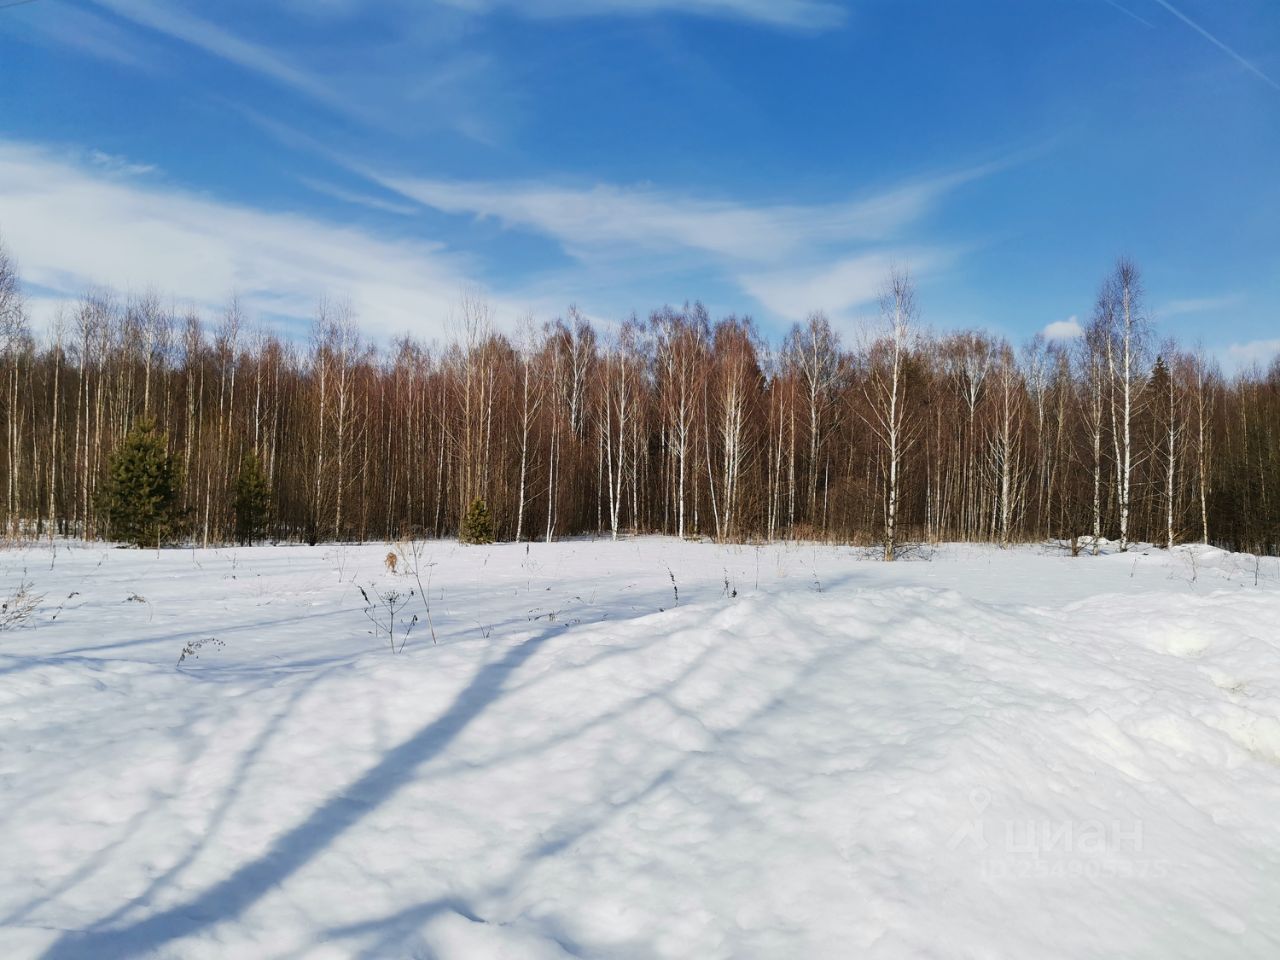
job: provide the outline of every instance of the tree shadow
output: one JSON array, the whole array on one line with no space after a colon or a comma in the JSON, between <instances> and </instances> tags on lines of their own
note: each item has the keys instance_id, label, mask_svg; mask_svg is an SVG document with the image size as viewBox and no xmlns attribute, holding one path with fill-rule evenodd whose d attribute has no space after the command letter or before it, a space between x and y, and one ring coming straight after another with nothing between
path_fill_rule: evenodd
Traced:
<instances>
[{"instance_id":1,"label":"tree shadow","mask_svg":"<svg viewBox=\"0 0 1280 960\"><path fill-rule=\"evenodd\" d=\"M524 851L515 867L504 879L473 892L470 900L455 895L439 897L401 908L381 917L326 929L313 943L317 945L337 940L367 940L356 956L368 960L404 955L405 941L419 931L422 924L444 913L454 912L474 923L504 925L510 920L486 918L471 902L502 896L514 888L543 861L552 860L590 837L676 781L686 769L704 755L698 751L690 751L634 783L626 795L590 811L575 808L569 817L548 825ZM806 682L823 672L833 660L872 642L862 638L851 648L830 649L808 657L783 687L731 727L712 733L719 746L727 747L786 705L793 703ZM519 755L537 754L574 739L602 723L616 723L655 699L666 703L677 715L694 716L671 697L713 650L709 647L679 674L656 689L649 690L565 734L544 741ZM533 932L554 942L570 957L592 957L589 945L579 944L554 916L539 918L540 929ZM624 784L617 782L606 785L603 794L613 795ZM637 955L644 955L647 945L636 943ZM504 761L518 755L514 753L503 755Z\"/></svg>"},{"instance_id":2,"label":"tree shadow","mask_svg":"<svg viewBox=\"0 0 1280 960\"><path fill-rule=\"evenodd\" d=\"M0 667L0 676L20 673L41 667L58 666L90 666L120 662L135 662L99 655L109 651L118 651L131 648L172 644L175 656L181 649L180 644L209 636L209 629L164 632L108 643L70 647L44 655L4 655L14 663ZM218 631L225 637L250 631L268 631L273 627L286 624L293 625L310 620L323 620L350 612L343 609L253 621L225 626ZM340 661L342 656L322 659L297 661L289 665L308 667ZM353 655L365 651L353 649Z\"/></svg>"},{"instance_id":3,"label":"tree shadow","mask_svg":"<svg viewBox=\"0 0 1280 960\"><path fill-rule=\"evenodd\" d=\"M237 760L230 787L223 795L206 822L200 837L178 860L149 882L144 892L98 921L101 926L113 922L131 910L149 903L156 893L175 879L215 840L221 827L242 793L252 766L279 732L303 697L333 672L330 668L312 677L293 692L282 709L275 713ZM0 920L0 924L12 924L28 918L43 905L56 901L107 865L112 855L145 831L152 809L143 806L130 818L120 836L90 856L72 873L54 885L52 889L32 899ZM209 737L204 737L188 751L183 766L185 772L175 792L181 793L205 751ZM182 740L189 739L188 730L197 718L192 718L180 726Z\"/></svg>"},{"instance_id":4,"label":"tree shadow","mask_svg":"<svg viewBox=\"0 0 1280 960\"><path fill-rule=\"evenodd\" d=\"M568 628L562 624L516 644L499 659L482 666L442 714L385 754L375 766L322 804L304 820L278 838L267 851L195 897L125 926L104 928L105 918L84 931L64 933L42 956L48 960L130 957L144 954L244 913L266 894L306 865L338 838L412 780L417 769L441 752L490 706L504 695L506 680L550 640Z\"/></svg>"},{"instance_id":5,"label":"tree shadow","mask_svg":"<svg viewBox=\"0 0 1280 960\"><path fill-rule=\"evenodd\" d=\"M474 923L484 923L467 902L455 897L441 897L404 908L391 914L372 920L329 929L326 933L326 939L356 939L374 937L375 939L357 954L362 960L379 960L401 954L395 949L427 921L442 914L452 912ZM435 958L433 953L428 953L427 957Z\"/></svg>"},{"instance_id":6,"label":"tree shadow","mask_svg":"<svg viewBox=\"0 0 1280 960\"><path fill-rule=\"evenodd\" d=\"M64 932L41 956L52 959L132 957L160 950L182 939L243 915L416 777L418 769L440 754L492 705L527 684L510 681L539 649L575 625L561 622L512 646L499 658L480 667L443 713L384 754L373 767L331 796L295 826L279 836L262 855L238 867L220 881L176 905L121 926L111 926L143 902L138 898L101 917L84 930ZM376 939L371 956L382 956L417 926L441 912L454 912L475 922L485 922L461 897L447 896L413 905L382 918L324 931L324 939ZM616 816L619 810L644 800L671 780L692 758L688 754L641 785L635 793L602 817L574 818L540 834L542 838L525 853L522 866L507 881L491 888L500 891L539 861L555 857ZM717 732L715 738L724 744L787 702L790 693L838 651L832 650L807 660L790 684L732 729ZM675 676L608 713L611 722L657 697L677 711L686 712L669 697L713 649L709 648ZM535 753L575 737L605 721L593 717L575 729L531 747ZM568 937L553 936L571 956L580 952ZM603 660L612 654L602 650L598 656ZM153 897L158 889L154 884L147 893ZM177 870L192 860L187 856Z\"/></svg>"}]
</instances>

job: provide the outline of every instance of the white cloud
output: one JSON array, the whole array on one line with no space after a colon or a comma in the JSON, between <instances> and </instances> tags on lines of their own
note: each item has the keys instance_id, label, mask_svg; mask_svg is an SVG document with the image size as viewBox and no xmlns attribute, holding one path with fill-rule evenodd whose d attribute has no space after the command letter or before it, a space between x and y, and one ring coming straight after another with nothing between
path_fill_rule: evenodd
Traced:
<instances>
[{"instance_id":1,"label":"white cloud","mask_svg":"<svg viewBox=\"0 0 1280 960\"><path fill-rule=\"evenodd\" d=\"M729 277L766 309L791 320L819 307L835 314L874 300L892 265L908 263L920 273L938 268L954 254L940 249L902 250L899 238L904 230L928 214L952 189L1006 167L1009 160L901 183L872 195L825 204L749 204L668 191L646 186L626 187L604 184L584 188L542 183L451 181L379 175L366 169L360 171L376 182L416 202L445 213L495 219L508 228L525 230L554 239L569 256L592 267L644 271L658 258L664 271L697 265Z\"/></svg>"},{"instance_id":2,"label":"white cloud","mask_svg":"<svg viewBox=\"0 0 1280 960\"><path fill-rule=\"evenodd\" d=\"M105 29L97 32L90 22L76 26L77 16L69 17L69 29L62 30L61 18L43 17L32 34L42 43L62 43L104 57L99 33L114 38L109 46L121 49L120 60L142 70L181 74L193 49L292 92L346 119L380 130L447 129L479 142L496 143L505 127L504 115L513 99L502 84L503 66L486 54L464 49L469 17L425 2L388 2L367 13L376 14L388 39L378 43L378 56L368 62L368 44L344 34L340 24L327 23L330 39L317 43L314 22L297 24L285 39L261 42L246 35L246 19L231 20L229 8L188 0L88 0L112 17L93 16ZM333 20L361 12L366 0L291 0L286 4L298 18ZM221 100L226 95L205 84L199 92ZM340 57L336 51L344 39L355 47Z\"/></svg>"},{"instance_id":3,"label":"white cloud","mask_svg":"<svg viewBox=\"0 0 1280 960\"><path fill-rule=\"evenodd\" d=\"M87 158L92 164L108 172L128 176L143 176L157 171L157 167L152 164L136 163L123 156L111 154L96 149L88 151Z\"/></svg>"},{"instance_id":4,"label":"white cloud","mask_svg":"<svg viewBox=\"0 0 1280 960\"><path fill-rule=\"evenodd\" d=\"M630 189L604 185L581 189L534 184L510 184L398 179L383 182L409 198L446 213L495 218L508 227L525 228L554 237L572 254L583 260L641 249L660 250L682 247L734 257L762 260L772 252L788 252L795 240L787 223L792 217L784 210L763 210L640 189Z\"/></svg>"},{"instance_id":5,"label":"white cloud","mask_svg":"<svg viewBox=\"0 0 1280 960\"><path fill-rule=\"evenodd\" d=\"M461 290L476 287L471 263L435 243L384 236L308 216L255 209L136 179L122 179L44 147L0 140L0 232L19 263L25 280L44 290L37 305L42 315L53 314L58 296L75 297L96 283L134 290L153 288L214 310L236 291L253 311L308 321L320 296L349 297L366 332L382 336L411 331L425 338L444 334L446 319ZM500 320L514 320L521 310L509 301L493 299Z\"/></svg>"},{"instance_id":6,"label":"white cloud","mask_svg":"<svg viewBox=\"0 0 1280 960\"><path fill-rule=\"evenodd\" d=\"M1042 334L1048 340L1070 340L1082 336L1084 331L1079 322L1077 316L1073 315L1064 320L1052 322L1043 327Z\"/></svg>"},{"instance_id":7,"label":"white cloud","mask_svg":"<svg viewBox=\"0 0 1280 960\"><path fill-rule=\"evenodd\" d=\"M648 307L657 290L677 289L694 276L702 278L696 294L727 281L773 316L794 320L819 307L838 319L875 300L892 267L903 266L924 277L952 263L961 249L912 245L904 234L954 188L1003 166L994 164L899 184L876 194L824 205L742 203L642 187L570 187L532 183L492 183L380 177L349 163L348 168L414 205L320 180L302 180L313 190L380 211L408 215L426 207L450 214L493 218L510 227L548 236L576 261L521 280L522 303L495 302L501 323L531 309L545 315L563 306L562 298L592 300L597 311ZM263 211L166 186L154 178L122 177L121 172L143 173L148 166L98 152L57 153L42 147L0 140L0 227L20 257L28 280L45 291L74 297L96 282L134 290L154 286L213 308L234 291L264 315L308 319L319 295L350 296L370 332L438 334L461 288L476 287L482 264L420 238L399 238L296 213Z\"/></svg>"},{"instance_id":8,"label":"white cloud","mask_svg":"<svg viewBox=\"0 0 1280 960\"><path fill-rule=\"evenodd\" d=\"M12 10L4 15L29 31L28 38L47 46L56 45L65 46L103 61L149 72L154 69L158 54L154 46L139 39L134 31L81 7L67 4L51 5L40 4Z\"/></svg>"},{"instance_id":9,"label":"white cloud","mask_svg":"<svg viewBox=\"0 0 1280 960\"><path fill-rule=\"evenodd\" d=\"M914 276L930 273L951 259L948 251L916 249L911 250L879 251L845 258L818 268L801 267L792 269L757 272L741 275L738 282L765 307L783 317L796 320L817 308L834 317L848 319L851 311L877 302L893 269L909 268Z\"/></svg>"},{"instance_id":10,"label":"white cloud","mask_svg":"<svg viewBox=\"0 0 1280 960\"><path fill-rule=\"evenodd\" d=\"M441 212L495 218L508 227L529 229L556 238L572 256L586 260L608 256L684 248L734 260L770 262L827 244L869 243L882 241L929 212L949 190L999 168L993 164L902 184L874 196L824 205L749 205L639 187L614 186L570 187L549 184L455 181L369 175L388 188Z\"/></svg>"},{"instance_id":11,"label":"white cloud","mask_svg":"<svg viewBox=\"0 0 1280 960\"><path fill-rule=\"evenodd\" d=\"M1220 310L1239 304L1243 298L1238 294L1231 294L1221 296L1183 299L1171 301L1158 308L1155 312L1156 318L1165 319L1183 315L1206 313Z\"/></svg>"},{"instance_id":12,"label":"white cloud","mask_svg":"<svg viewBox=\"0 0 1280 960\"><path fill-rule=\"evenodd\" d=\"M1149 21L1140 16L1133 11L1116 0L1105 0L1109 5L1145 27L1153 29L1154 25Z\"/></svg>"},{"instance_id":13,"label":"white cloud","mask_svg":"<svg viewBox=\"0 0 1280 960\"><path fill-rule=\"evenodd\" d=\"M1276 90L1280 90L1280 83L1264 72L1255 64L1243 56L1198 23L1187 16L1167 0L1153 0L1191 28L1241 66L1248 71Z\"/></svg>"},{"instance_id":14,"label":"white cloud","mask_svg":"<svg viewBox=\"0 0 1280 960\"><path fill-rule=\"evenodd\" d=\"M1225 351L1226 365L1238 369L1244 368L1254 364L1262 367L1268 364L1280 354L1280 338L1272 339L1259 339L1243 343L1235 343L1228 346Z\"/></svg>"},{"instance_id":15,"label":"white cloud","mask_svg":"<svg viewBox=\"0 0 1280 960\"><path fill-rule=\"evenodd\" d=\"M485 56L460 51L455 39L470 14L485 14L501 8L531 18L631 15L661 12L746 20L780 28L825 29L844 22L845 8L831 0L438 0L435 4L399 2L383 4L377 12L395 35L413 37L414 49L410 69L389 68L396 56L384 56L373 70L336 72L331 61L307 63L304 44L283 47L256 42L215 20L217 6L172 0L90 0L95 6L150 32L175 40L272 81L345 116L374 125L404 124L404 111L385 106L390 96L406 101L410 109L440 115L440 122L473 139L488 143L496 138L490 114L498 98L491 88L495 65ZM296 15L333 19L354 14L367 5L353 0L326 0L305 4L294 1L287 4ZM44 26L45 37L84 47L95 42L94 31L83 28L67 33ZM143 58L132 54L127 61L141 67L149 65ZM95 18L117 35L123 31L99 17ZM454 10L450 23L442 6Z\"/></svg>"},{"instance_id":16,"label":"white cloud","mask_svg":"<svg viewBox=\"0 0 1280 960\"><path fill-rule=\"evenodd\" d=\"M444 4L474 12L485 12L503 6L528 17L568 17L675 13L712 18L747 20L774 27L808 29L824 29L836 27L845 22L847 13L843 4L829 0L441 0Z\"/></svg>"},{"instance_id":17,"label":"white cloud","mask_svg":"<svg viewBox=\"0 0 1280 960\"><path fill-rule=\"evenodd\" d=\"M401 216L414 216L420 209L408 204L396 202L343 188L327 182L308 177L300 177L299 182L315 192L355 205L362 206L382 212L391 213Z\"/></svg>"},{"instance_id":18,"label":"white cloud","mask_svg":"<svg viewBox=\"0 0 1280 960\"><path fill-rule=\"evenodd\" d=\"M236 34L210 21L183 10L173 3L160 4L149 0L93 0L100 6L123 18L149 29L199 48L209 54L276 81L311 99L344 113L359 116L362 112L316 75L293 63L267 47L245 40Z\"/></svg>"}]
</instances>

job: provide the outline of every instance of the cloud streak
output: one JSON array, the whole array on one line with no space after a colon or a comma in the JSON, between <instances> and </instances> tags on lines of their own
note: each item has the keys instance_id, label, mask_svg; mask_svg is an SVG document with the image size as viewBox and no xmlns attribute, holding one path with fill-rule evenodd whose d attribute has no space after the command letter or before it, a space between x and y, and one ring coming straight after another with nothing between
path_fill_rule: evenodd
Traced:
<instances>
[{"instance_id":1,"label":"cloud streak","mask_svg":"<svg viewBox=\"0 0 1280 960\"><path fill-rule=\"evenodd\" d=\"M555 18L601 16L631 16L661 13L676 13L707 18L742 20L776 28L818 30L838 27L846 21L847 12L842 4L828 0L439 0L450 6L477 13L506 8L529 18Z\"/></svg>"},{"instance_id":2,"label":"cloud streak","mask_svg":"<svg viewBox=\"0 0 1280 960\"><path fill-rule=\"evenodd\" d=\"M1237 305L1243 300L1239 294L1229 294L1221 296L1183 299L1170 301L1156 310L1156 317L1163 319L1167 319L1179 316L1219 311Z\"/></svg>"},{"instance_id":3,"label":"cloud streak","mask_svg":"<svg viewBox=\"0 0 1280 960\"><path fill-rule=\"evenodd\" d=\"M574 260L588 265L639 268L655 258L694 260L716 269L770 311L791 319L819 306L835 313L872 300L891 266L909 264L922 273L953 260L951 252L933 248L911 248L901 239L905 231L932 212L950 192L1008 165L994 163L901 183L875 194L824 204L747 204L651 188L602 184L578 187L534 182L480 182L385 176L363 170L372 180L416 203L447 214L494 220L505 227L551 238Z\"/></svg>"},{"instance_id":4,"label":"cloud streak","mask_svg":"<svg viewBox=\"0 0 1280 960\"><path fill-rule=\"evenodd\" d=\"M104 57L119 47L119 62L153 72L161 62L169 74L178 73L193 50L318 106L335 118L378 130L404 132L407 128L449 130L475 142L498 143L511 97L502 84L504 65L464 47L468 16L425 3L393 2L364 9L364 3L300 4L285 11L287 40L265 43L249 39L205 9L223 9L213 5L196 6L192 0L86 0L104 15L73 11L83 19L90 16L103 30L86 23L69 30L51 16L34 21L34 35L44 44L59 43ZM316 43L315 18L331 20L363 15L391 40L380 41L375 60L361 62L369 47L356 43L341 62L335 62L333 43ZM198 93L244 108L230 93L212 92L207 86ZM344 25L328 22L325 29L340 36ZM99 32L113 39L109 44L98 37ZM149 53L129 53L132 47Z\"/></svg>"},{"instance_id":5,"label":"cloud streak","mask_svg":"<svg viewBox=\"0 0 1280 960\"><path fill-rule=\"evenodd\" d=\"M814 309L820 309L838 318L847 318L852 310L876 303L892 270L909 267L913 275L927 274L949 263L954 257L953 252L926 248L901 248L848 256L817 268L803 267L743 274L738 278L741 285L762 305L781 316L796 319Z\"/></svg>"},{"instance_id":6,"label":"cloud streak","mask_svg":"<svg viewBox=\"0 0 1280 960\"><path fill-rule=\"evenodd\" d=\"M134 31L85 8L60 4L55 15L42 5L41 7L18 11L20 16L14 17L31 32L29 37L45 46L63 46L107 63L118 64L146 72L154 71L157 52L153 46L140 40Z\"/></svg>"},{"instance_id":7,"label":"cloud streak","mask_svg":"<svg viewBox=\"0 0 1280 960\"><path fill-rule=\"evenodd\" d=\"M419 208L410 204L396 202L343 188L329 182L309 177L300 177L299 182L314 192L354 205L361 206L381 212L390 213L400 216L412 216L419 212Z\"/></svg>"},{"instance_id":8,"label":"cloud streak","mask_svg":"<svg viewBox=\"0 0 1280 960\"><path fill-rule=\"evenodd\" d=\"M93 0L97 5L121 18L199 49L210 55L272 80L312 100L345 114L359 117L362 112L314 74L294 64L267 47L248 41L210 21L183 10L173 4L158 4L149 0Z\"/></svg>"},{"instance_id":9,"label":"cloud streak","mask_svg":"<svg viewBox=\"0 0 1280 960\"><path fill-rule=\"evenodd\" d=\"M216 309L233 292L266 318L307 322L320 296L349 297L366 328L379 337L409 331L425 337L440 336L461 290L479 288L484 271L476 260L425 239L373 232L314 216L258 209L171 187L144 164L92 151L56 151L45 146L0 140L0 228L21 259L26 279L43 292L46 310L96 284L174 292L207 310ZM557 273L557 291L528 277L519 303L513 296L492 297L501 324L529 309L550 312L553 298L583 287L594 289L595 310L670 274L671 266L695 268L736 288L772 314L791 320L819 307L837 316L874 300L891 267L908 265L920 275L943 268L957 256L952 249L913 245L900 236L959 185L985 174L983 167L900 184L876 194L829 205L751 205L644 188L601 186L591 188L383 178L380 183L407 198L401 203L314 179L304 184L344 201L403 216L424 208L465 216L484 217L553 239L578 263ZM602 276L612 276L608 290L591 284Z\"/></svg>"},{"instance_id":10,"label":"cloud streak","mask_svg":"<svg viewBox=\"0 0 1280 960\"><path fill-rule=\"evenodd\" d=\"M361 104L319 74L271 47L248 40L235 32L176 3L162 3L155 0L90 0L97 8L144 29L182 43L280 85L343 116L365 122L372 120L367 104ZM628 16L656 13L679 13L707 18L745 20L777 28L815 30L836 27L846 19L844 7L829 0L519 0L437 0L436 19L443 5L473 16L506 9L527 18L552 18ZM418 87L416 98L438 102L441 108L474 78L475 73L489 70L483 59L433 55L431 71L418 62L414 83ZM400 24L399 32L433 36L431 19L415 4L396 4L388 14ZM94 39L95 31L82 29L66 34L44 28L50 37L81 46L94 45L97 56L110 56L113 45L105 47ZM455 116L453 123L463 134L479 140L492 138L483 120ZM351 14L359 6L342 4L333 9L322 7L321 14ZM135 66L145 66L141 58L120 53L118 58ZM96 16L92 19L119 35L119 28Z\"/></svg>"},{"instance_id":11,"label":"cloud streak","mask_svg":"<svg viewBox=\"0 0 1280 960\"><path fill-rule=\"evenodd\" d=\"M1127 7L1118 2L1118 0L1103 0L1109 5L1115 9L1148 28L1154 28L1153 24L1137 14Z\"/></svg>"},{"instance_id":12,"label":"cloud streak","mask_svg":"<svg viewBox=\"0 0 1280 960\"><path fill-rule=\"evenodd\" d=\"M149 182L149 178L123 177L42 146L0 140L0 229L21 263L24 279L47 292L39 299L52 310L58 297L74 298L92 285L107 284L134 290L153 288L172 293L207 310L216 309L235 291L250 308L270 318L307 322L322 295L349 297L366 331L384 337L409 331L426 338L443 335L449 315L462 289L479 288L473 263L435 243L375 234L310 216L260 210ZM493 302L500 319L514 319L524 306L496 297Z\"/></svg>"},{"instance_id":13,"label":"cloud streak","mask_svg":"<svg viewBox=\"0 0 1280 960\"><path fill-rule=\"evenodd\" d=\"M92 150L87 153L87 158L91 163L107 172L127 176L143 176L157 172L158 168L152 164L135 163L125 157L98 150Z\"/></svg>"},{"instance_id":14,"label":"cloud streak","mask_svg":"<svg viewBox=\"0 0 1280 960\"><path fill-rule=\"evenodd\" d=\"M1264 72L1252 62L1240 54L1198 23L1190 18L1166 0L1153 0L1158 4L1234 60L1248 71L1276 90L1280 92L1280 83Z\"/></svg>"},{"instance_id":15,"label":"cloud streak","mask_svg":"<svg viewBox=\"0 0 1280 960\"><path fill-rule=\"evenodd\" d=\"M925 215L939 199L956 186L984 175L991 169L983 167L902 185L868 198L823 205L749 205L651 189L600 185L580 188L534 183L496 183L379 177L378 182L408 198L442 212L496 219L507 227L529 229L557 238L573 255L586 259L639 247L663 249L682 247L736 259L766 261L821 243L878 241Z\"/></svg>"}]
</instances>

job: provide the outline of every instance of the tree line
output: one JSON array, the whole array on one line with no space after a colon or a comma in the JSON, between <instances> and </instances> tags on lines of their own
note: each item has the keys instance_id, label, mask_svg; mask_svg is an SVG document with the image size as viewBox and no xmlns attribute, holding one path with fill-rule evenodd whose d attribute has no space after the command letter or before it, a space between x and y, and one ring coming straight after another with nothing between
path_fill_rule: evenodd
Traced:
<instances>
[{"instance_id":1,"label":"tree line","mask_svg":"<svg viewBox=\"0 0 1280 960\"><path fill-rule=\"evenodd\" d=\"M174 309L154 292L122 298L107 290L90 290L37 338L29 327L15 261L0 247L0 362L3 366L4 524L11 536L112 537L113 456L138 424L157 434L176 477L174 534L205 545L247 536L240 505L251 488L268 536L306 542L454 536L471 505L484 500L497 538L509 540L651 532L732 540L810 538L876 545L891 559L907 544L945 540L1012 542L1048 538L1210 543L1258 553L1280 553L1280 361L1226 377L1208 357L1154 337L1137 268L1122 259L1106 279L1082 336L1066 343L1034 338L1019 347L982 331L931 333L921 327L912 284L904 274L888 278L875 334L845 343L823 314L815 312L772 345L746 316L712 319L700 304L661 308L602 334L572 306L562 318L501 334L481 298L461 299L453 341L437 347L404 337L379 350L361 335L349 305L321 302L308 340L289 339L253 326L234 298L216 319Z\"/></svg>"}]
</instances>

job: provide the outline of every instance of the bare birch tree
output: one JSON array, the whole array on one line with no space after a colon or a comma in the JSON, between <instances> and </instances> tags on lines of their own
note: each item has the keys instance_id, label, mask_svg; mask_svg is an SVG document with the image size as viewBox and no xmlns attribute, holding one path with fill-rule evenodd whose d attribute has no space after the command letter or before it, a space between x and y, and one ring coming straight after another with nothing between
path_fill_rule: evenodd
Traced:
<instances>
[{"instance_id":1,"label":"bare birch tree","mask_svg":"<svg viewBox=\"0 0 1280 960\"><path fill-rule=\"evenodd\" d=\"M869 367L863 388L866 401L864 420L878 442L883 488L883 556L886 561L896 560L899 544L899 515L905 456L915 437L914 425L908 415L906 371L916 310L913 286L908 273L895 271L881 299L880 308L884 333L870 348Z\"/></svg>"}]
</instances>

